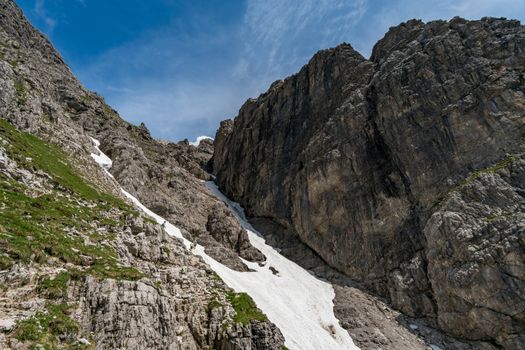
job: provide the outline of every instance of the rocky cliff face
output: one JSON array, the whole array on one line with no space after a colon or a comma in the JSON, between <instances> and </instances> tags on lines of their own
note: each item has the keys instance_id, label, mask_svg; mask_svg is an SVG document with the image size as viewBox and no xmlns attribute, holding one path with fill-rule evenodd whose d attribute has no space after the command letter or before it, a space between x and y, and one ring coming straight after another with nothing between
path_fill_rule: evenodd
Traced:
<instances>
[{"instance_id":1,"label":"rocky cliff face","mask_svg":"<svg viewBox=\"0 0 525 350\"><path fill-rule=\"evenodd\" d=\"M136 196L146 205L179 226L188 239L203 243L213 256L233 268L247 269L238 255L258 262L265 257L247 241L246 234L226 210L224 205L207 192L202 180L209 177L206 171L211 145L205 141L197 148L185 142L176 144L153 139L144 125L137 127L122 120L99 96L84 89L46 38L32 27L15 4L9 0L0 1L0 349L53 348L142 349L280 349L285 342L279 330L264 317L236 322L236 315L243 312L261 315L251 301L249 310L236 309L229 300L235 295L203 261L189 252L178 239L168 236L161 226L146 217L124 200L120 186ZM111 179L89 156L98 153L90 136L102 141L101 148L114 160Z\"/></svg>"},{"instance_id":2,"label":"rocky cliff face","mask_svg":"<svg viewBox=\"0 0 525 350\"><path fill-rule=\"evenodd\" d=\"M492 167L476 172L460 184L449 194L425 225L424 232L427 242L428 273L438 310L438 321L441 327L451 333L459 335L464 338L483 338L489 337L509 348L517 349L523 347L523 325L525 321L525 306L523 302L525 261L523 252L525 227L524 213L525 162L524 155L508 158Z\"/></svg>"},{"instance_id":3,"label":"rocky cliff face","mask_svg":"<svg viewBox=\"0 0 525 350\"><path fill-rule=\"evenodd\" d=\"M517 21L487 18L475 22L456 18L450 21L421 22L413 20L392 29L375 46L369 61L346 44L317 53L298 74L274 83L266 93L245 103L235 120L222 122L216 136L213 169L221 190L245 207L251 217L269 219L296 235L331 265L389 300L398 309L411 316L423 317L455 336L509 349L525 347L524 299L525 249L521 155L525 148L525 28Z\"/></svg>"}]
</instances>

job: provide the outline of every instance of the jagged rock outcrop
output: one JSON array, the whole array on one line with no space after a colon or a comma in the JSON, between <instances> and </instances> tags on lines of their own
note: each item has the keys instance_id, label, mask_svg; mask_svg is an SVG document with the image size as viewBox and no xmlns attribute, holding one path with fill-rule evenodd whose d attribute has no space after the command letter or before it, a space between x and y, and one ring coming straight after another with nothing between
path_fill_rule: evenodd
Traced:
<instances>
[{"instance_id":1,"label":"jagged rock outcrop","mask_svg":"<svg viewBox=\"0 0 525 350\"><path fill-rule=\"evenodd\" d=\"M525 197L525 156L511 157L495 166L474 174L450 193L428 221L424 229L427 245L428 273L438 309L438 321L441 327L451 333L465 338L474 337L480 339L489 337L508 348L518 349L522 347L525 341L523 326L525 322L525 306L523 299L525 292Z\"/></svg>"},{"instance_id":2,"label":"jagged rock outcrop","mask_svg":"<svg viewBox=\"0 0 525 350\"><path fill-rule=\"evenodd\" d=\"M516 311L523 309L522 265L525 248L519 215L502 226L498 220L491 229L482 229L476 221L478 214L468 212L476 203L453 204L461 219L458 225L439 222L451 214L440 214L442 199L473 172L487 168L507 158L509 154L521 154L525 148L525 28L518 21L488 18L473 22L455 18L450 21L421 22L413 20L391 29L374 47L371 58L367 60L346 44L317 53L298 74L273 84L265 94L244 104L235 120L222 122L214 143L213 170L222 191L243 205L251 217L270 219L295 234L332 266L361 282L368 288L389 299L394 306L408 315L425 318L455 336L515 350L525 346L523 319L504 307L512 302ZM461 241L460 224L472 225L469 235L477 237L475 242ZM522 207L510 203L524 195L517 189L512 196L499 199L521 213ZM481 201L491 208L499 191L492 191ZM458 274L456 280L450 280L452 272ZM469 265L475 275L468 276Z\"/></svg>"},{"instance_id":3,"label":"jagged rock outcrop","mask_svg":"<svg viewBox=\"0 0 525 350\"><path fill-rule=\"evenodd\" d=\"M237 311L226 298L232 292L202 260L189 252L178 239L168 236L163 228L129 205L120 190L121 185L152 209L180 227L188 239L193 239L197 230L216 249L241 269L245 268L237 253L252 251L254 259L261 258L238 231L236 240L227 240L218 233L206 230L212 208L224 206L207 191L203 182L211 177L206 172L211 153L209 141L196 148L183 141L179 144L152 139L146 125L134 126L124 121L98 95L84 89L46 38L31 26L12 0L0 0L0 349L42 348L151 349L265 349L280 350L284 343L283 335L270 321L248 320L242 324L233 321ZM112 179L89 155L97 152L90 136L99 139L103 150L113 159ZM229 220L220 209L210 217L216 220Z\"/></svg>"},{"instance_id":4,"label":"jagged rock outcrop","mask_svg":"<svg viewBox=\"0 0 525 350\"><path fill-rule=\"evenodd\" d=\"M156 140L152 138L145 124L137 127L122 120L115 111L106 105L102 97L85 89L76 79L47 39L27 22L20 11L12 1L1 2L0 71L2 92L0 96L0 114L19 127L60 145L74 157L79 157L88 174L96 174L92 181L102 181L107 183L103 171L85 159L93 149L92 141L87 135L101 140L101 148L113 161L112 173L122 186L144 204L176 225L186 230L189 237L195 231L207 234L206 227L209 209L220 202L207 191L200 180L210 180L207 170L208 161L211 156L208 139L196 148L187 142L174 143ZM232 260L232 264L243 265L230 249L214 242L213 237L206 240L212 243ZM119 192L110 184L106 184L109 190Z\"/></svg>"},{"instance_id":5,"label":"jagged rock outcrop","mask_svg":"<svg viewBox=\"0 0 525 350\"><path fill-rule=\"evenodd\" d=\"M211 236L224 245L229 247L239 254L239 256L250 261L263 262L265 259L264 255L250 244L246 231L240 225L231 212L226 209L221 205L216 205L211 209L206 226L206 227Z\"/></svg>"}]
</instances>

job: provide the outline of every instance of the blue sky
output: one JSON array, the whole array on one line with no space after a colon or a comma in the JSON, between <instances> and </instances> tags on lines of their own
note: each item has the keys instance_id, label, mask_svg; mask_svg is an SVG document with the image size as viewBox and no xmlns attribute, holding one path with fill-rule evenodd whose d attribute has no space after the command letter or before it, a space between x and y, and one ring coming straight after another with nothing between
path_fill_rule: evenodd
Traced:
<instances>
[{"instance_id":1,"label":"blue sky","mask_svg":"<svg viewBox=\"0 0 525 350\"><path fill-rule=\"evenodd\" d=\"M298 71L316 51L347 42L368 58L375 42L382 37L389 27L411 18L418 18L426 21L434 19L449 19L457 15L472 19L489 16L525 19L525 1L521 0L297 0L44 0L16 0L31 22L48 36L82 82L90 89L99 93L126 119L135 124L145 122L154 137L176 141L185 138L192 140L201 135L213 136L221 120L235 117L240 107L247 98L259 96L273 82Z\"/></svg>"}]
</instances>

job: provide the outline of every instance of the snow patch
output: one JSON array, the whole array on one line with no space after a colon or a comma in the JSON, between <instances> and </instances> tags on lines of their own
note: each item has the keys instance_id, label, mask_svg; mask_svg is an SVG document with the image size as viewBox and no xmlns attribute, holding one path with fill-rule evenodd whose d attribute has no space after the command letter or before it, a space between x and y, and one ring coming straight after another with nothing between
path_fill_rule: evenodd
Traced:
<instances>
[{"instance_id":1,"label":"snow patch","mask_svg":"<svg viewBox=\"0 0 525 350\"><path fill-rule=\"evenodd\" d=\"M101 143L100 142L100 141L92 137L90 137L94 144L97 149L98 149ZM100 152L100 149L99 152L101 153L103 152Z\"/></svg>"},{"instance_id":2,"label":"snow patch","mask_svg":"<svg viewBox=\"0 0 525 350\"><path fill-rule=\"evenodd\" d=\"M91 137L92 140L98 153L98 154L91 153L90 156L102 167L107 170L111 169L112 164L112 160L99 149L100 143L99 141Z\"/></svg>"},{"instance_id":3,"label":"snow patch","mask_svg":"<svg viewBox=\"0 0 525 350\"><path fill-rule=\"evenodd\" d=\"M194 244L184 238L181 230L147 208L135 197L121 188L122 193L148 215L161 225L169 235L181 239L185 247L194 254L201 256L206 263L223 279L226 284L238 292L244 292L250 295L257 305L281 331L285 338L285 345L292 350L350 350L359 349L353 342L347 331L342 328L333 312L333 301L335 293L331 284L316 278L306 270L278 253L274 248L266 244L264 240L248 222L240 205L227 199L218 189L214 182L207 182L206 186L215 196L227 204L242 225L247 231L251 244L262 252L267 258L266 263L261 266L243 259L244 263L254 272L241 272L232 270L218 262L206 254L202 245ZM98 148L97 141L93 139L96 147L100 154L97 158L92 156L105 170L107 174L112 177L104 166L106 157ZM271 267L277 270L279 274L273 274Z\"/></svg>"},{"instance_id":4,"label":"snow patch","mask_svg":"<svg viewBox=\"0 0 525 350\"><path fill-rule=\"evenodd\" d=\"M246 219L244 212L238 203L232 202L221 193L213 182L207 182L207 186L211 192L230 207L242 225L247 231L251 244L262 252L267 258L265 266L261 267L256 263L244 261L248 266L257 272L240 272L234 271L214 261L207 261L212 267L227 284L238 292L246 292L253 298L257 305L282 332L286 340L286 346L291 349L330 349L334 350L343 349L357 349L347 331L342 328L333 312L335 293L331 284L316 278L305 269L281 255L272 247L266 244L264 240ZM279 273L275 275L269 267L275 268Z\"/></svg>"},{"instance_id":5,"label":"snow patch","mask_svg":"<svg viewBox=\"0 0 525 350\"><path fill-rule=\"evenodd\" d=\"M199 146L201 141L207 139L213 140L213 138L208 136L202 135L204 136L198 136L194 142L190 142L189 144L194 146L197 147Z\"/></svg>"}]
</instances>

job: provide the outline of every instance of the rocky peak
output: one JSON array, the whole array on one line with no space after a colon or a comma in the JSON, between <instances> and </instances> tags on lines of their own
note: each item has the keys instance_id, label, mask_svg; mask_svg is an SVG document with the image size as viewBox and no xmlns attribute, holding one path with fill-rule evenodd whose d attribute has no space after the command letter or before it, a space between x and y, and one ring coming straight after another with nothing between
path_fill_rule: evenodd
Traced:
<instances>
[{"instance_id":1,"label":"rocky peak","mask_svg":"<svg viewBox=\"0 0 525 350\"><path fill-rule=\"evenodd\" d=\"M49 60L58 64L65 64L59 53L55 50L50 42L43 34L35 30L29 22L25 18L20 8L12 1L3 0L0 4L0 25L7 35L12 38L17 38L13 41L22 48L34 50L40 52L44 58Z\"/></svg>"},{"instance_id":2,"label":"rocky peak","mask_svg":"<svg viewBox=\"0 0 525 350\"><path fill-rule=\"evenodd\" d=\"M145 138L151 138L150 132L145 123L143 122L141 122L138 128L139 132L144 135Z\"/></svg>"},{"instance_id":3,"label":"rocky peak","mask_svg":"<svg viewBox=\"0 0 525 350\"><path fill-rule=\"evenodd\" d=\"M520 348L525 340L515 332L517 327L523 332L525 325L519 317L510 319L503 307L491 308L499 297L508 298L515 305L523 305L513 292L498 296L496 289L523 290L518 279L508 276L505 262L517 253L520 267L525 258L516 245L506 257L499 256L499 268L490 269L492 276L506 286L477 277L468 288L490 289L484 296L459 292L453 296L442 291L447 269L439 264L450 259L446 250L440 250L440 256L430 253L428 220L457 186L477 172L492 168L512 155L522 154L525 149L524 93L525 27L513 20L486 18L476 21L455 18L450 21L423 22L412 20L392 28L374 47L370 61L364 58L347 45L319 52L296 74L273 86L256 100L246 102L233 122L223 123L216 136L213 169L221 189L246 208L253 220L270 219L287 232L292 232L329 264L390 301L395 307L411 316L420 317L456 336L471 341L488 341L509 349ZM489 266L466 252L475 248L463 245L454 255L456 263L485 269ZM491 313L491 327L480 326L480 316L473 311L478 308ZM477 324L475 333L448 317L454 312L464 315L463 324ZM499 233L512 240L520 235L510 229ZM499 250L496 242L483 247L485 252ZM489 241L492 233L475 231ZM442 235L456 235L453 229Z\"/></svg>"},{"instance_id":4,"label":"rocky peak","mask_svg":"<svg viewBox=\"0 0 525 350\"><path fill-rule=\"evenodd\" d=\"M393 27L390 27L387 33L374 45L370 59L372 61L376 63L381 63L380 61L387 58L387 56L394 53L401 48L398 48L403 44L409 43L416 40L421 31L425 28L425 23L420 20L413 19Z\"/></svg>"},{"instance_id":5,"label":"rocky peak","mask_svg":"<svg viewBox=\"0 0 525 350\"><path fill-rule=\"evenodd\" d=\"M88 91L79 83L46 38L30 25L12 0L0 0L0 211L0 349L48 348L143 349L281 349L284 343L282 334L251 301L242 311L231 303L235 295L201 258L191 253L178 238L168 235L164 227L147 217L129 202L122 189L132 194L154 211L180 227L184 237L196 242L198 237L209 244L204 249L212 250L240 269L245 267L239 255L251 253L256 261L258 251L249 242L238 225L231 240L223 236L231 232L215 228L230 219L223 203L210 194L202 181L212 178L207 172L211 144L205 144L200 148L153 139L145 125L135 126L125 121L96 94ZM101 157L98 147L112 160L111 177L91 157ZM238 321L238 313L251 312ZM216 225L206 225L213 219Z\"/></svg>"}]
</instances>

